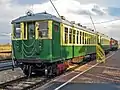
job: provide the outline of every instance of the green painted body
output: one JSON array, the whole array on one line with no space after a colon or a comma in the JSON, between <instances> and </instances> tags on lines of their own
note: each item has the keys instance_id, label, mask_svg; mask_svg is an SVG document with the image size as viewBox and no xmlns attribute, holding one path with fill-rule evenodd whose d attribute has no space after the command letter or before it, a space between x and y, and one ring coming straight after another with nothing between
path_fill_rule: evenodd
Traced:
<instances>
[{"instance_id":1,"label":"green painted body","mask_svg":"<svg viewBox=\"0 0 120 90\"><path fill-rule=\"evenodd\" d=\"M102 48L105 50L109 50L110 49L110 45L102 45Z\"/></svg>"},{"instance_id":2,"label":"green painted body","mask_svg":"<svg viewBox=\"0 0 120 90\"><path fill-rule=\"evenodd\" d=\"M91 46L87 45L89 46L85 45L83 46L79 45L81 46L62 46L62 48L63 52L61 52L65 54L62 56L66 59L70 59L71 58L80 56L84 56L88 54L91 54L96 52L96 46Z\"/></svg>"},{"instance_id":3,"label":"green painted body","mask_svg":"<svg viewBox=\"0 0 120 90\"><path fill-rule=\"evenodd\" d=\"M62 61L60 60L70 59L74 57L83 56L97 52L96 51L96 46L94 45L83 45L77 46L79 45L75 46L67 46L61 45L60 41L61 37L60 32L61 28L60 30L60 23L57 23L59 28L58 27L58 31L54 30L54 23L55 23L57 22L53 22L52 27L52 39L36 39L33 37L32 39L26 40L12 40L12 42L14 54L15 59L25 59L27 60L31 58L40 60L42 61L51 62ZM104 45L102 46L104 50L106 50L110 48L109 45Z\"/></svg>"},{"instance_id":4,"label":"green painted body","mask_svg":"<svg viewBox=\"0 0 120 90\"><path fill-rule=\"evenodd\" d=\"M16 59L27 59L31 58L40 59L40 58L44 60L44 59L48 60L52 60L52 55L51 51L52 53L51 45L52 47L51 43L52 45L52 40L37 40L33 39L31 40L13 40L12 45L13 45L14 55Z\"/></svg>"}]
</instances>

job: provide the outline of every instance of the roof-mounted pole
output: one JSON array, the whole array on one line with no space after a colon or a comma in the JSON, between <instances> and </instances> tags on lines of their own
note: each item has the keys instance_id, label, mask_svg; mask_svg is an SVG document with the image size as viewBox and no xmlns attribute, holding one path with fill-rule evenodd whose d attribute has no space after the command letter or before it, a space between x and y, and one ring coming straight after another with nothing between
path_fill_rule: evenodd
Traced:
<instances>
[{"instance_id":1,"label":"roof-mounted pole","mask_svg":"<svg viewBox=\"0 0 120 90\"><path fill-rule=\"evenodd\" d=\"M57 9L53 3L52 0L50 0L51 3L57 13L60 18L61 18L61 17Z\"/></svg>"},{"instance_id":2,"label":"roof-mounted pole","mask_svg":"<svg viewBox=\"0 0 120 90\"><path fill-rule=\"evenodd\" d=\"M95 32L97 32L94 22L91 15L90 14L89 12L89 16L91 20L93 26L95 30Z\"/></svg>"}]
</instances>

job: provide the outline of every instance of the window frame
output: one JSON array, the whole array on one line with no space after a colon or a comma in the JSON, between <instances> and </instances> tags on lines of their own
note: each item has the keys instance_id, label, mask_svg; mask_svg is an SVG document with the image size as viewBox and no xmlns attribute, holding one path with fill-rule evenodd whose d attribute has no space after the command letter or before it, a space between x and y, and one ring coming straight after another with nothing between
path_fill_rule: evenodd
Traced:
<instances>
[{"instance_id":1,"label":"window frame","mask_svg":"<svg viewBox=\"0 0 120 90\"><path fill-rule=\"evenodd\" d=\"M37 39L41 39L39 40L46 39L52 39L52 35L53 25L53 21L51 20L38 20L40 21L36 21L35 24L35 28L36 34L35 32L36 36L35 34L36 38ZM41 37L43 38L39 37L39 32L38 27L39 29L39 23L41 22L47 22L48 26L47 37Z\"/></svg>"},{"instance_id":2,"label":"window frame","mask_svg":"<svg viewBox=\"0 0 120 90\"><path fill-rule=\"evenodd\" d=\"M15 37L15 24L17 23L13 23L12 26L12 40L22 40L23 36L22 32L23 34L23 29L22 22L19 22L20 26L20 37L18 38Z\"/></svg>"},{"instance_id":3,"label":"window frame","mask_svg":"<svg viewBox=\"0 0 120 90\"><path fill-rule=\"evenodd\" d=\"M68 31L69 37L69 44L73 44L73 39L72 41L73 37L72 34L73 36L73 29L71 28L69 28L69 33ZM71 40L70 38L71 36ZM71 33L70 34L70 32L71 32Z\"/></svg>"},{"instance_id":4,"label":"window frame","mask_svg":"<svg viewBox=\"0 0 120 90\"><path fill-rule=\"evenodd\" d=\"M24 27L23 32L23 39L26 40L28 39L28 33L27 26L27 22L23 22L24 26L23 29Z\"/></svg>"},{"instance_id":5,"label":"window frame","mask_svg":"<svg viewBox=\"0 0 120 90\"><path fill-rule=\"evenodd\" d=\"M73 29L73 45L77 44L76 43L76 35L77 37L76 32L78 30L75 29Z\"/></svg>"},{"instance_id":6,"label":"window frame","mask_svg":"<svg viewBox=\"0 0 120 90\"><path fill-rule=\"evenodd\" d=\"M32 26L34 22L34 28L33 33L34 31L33 36L34 34L34 40L36 37L36 29L35 31L36 27L36 24L35 26L36 22L37 21L28 21L30 22L26 22L26 27L27 31L26 29L27 33L27 40L30 39L30 33L28 29L28 23L32 23Z\"/></svg>"},{"instance_id":7,"label":"window frame","mask_svg":"<svg viewBox=\"0 0 120 90\"><path fill-rule=\"evenodd\" d=\"M85 33L83 30L82 35L82 44L86 44L84 43L85 41L84 33Z\"/></svg>"},{"instance_id":8,"label":"window frame","mask_svg":"<svg viewBox=\"0 0 120 90\"><path fill-rule=\"evenodd\" d=\"M76 43L78 46L79 42L79 30L76 30Z\"/></svg>"},{"instance_id":9,"label":"window frame","mask_svg":"<svg viewBox=\"0 0 120 90\"><path fill-rule=\"evenodd\" d=\"M82 31L79 31L79 44L82 44L82 38L81 40L82 36Z\"/></svg>"},{"instance_id":10,"label":"window frame","mask_svg":"<svg viewBox=\"0 0 120 90\"><path fill-rule=\"evenodd\" d=\"M62 35L61 34L61 39L62 45L69 46L67 45L72 46L73 44L73 27L69 25L62 23L61 22L61 27L60 31ZM68 35L67 33L68 37L68 42L66 45L65 40L65 27L68 28ZM71 33L72 37L72 43L68 43L71 42L69 40L69 32L71 28L72 32L72 35Z\"/></svg>"},{"instance_id":11,"label":"window frame","mask_svg":"<svg viewBox=\"0 0 120 90\"><path fill-rule=\"evenodd\" d=\"M68 36L69 30L69 28L68 27L64 27L64 44L69 44L69 39L68 41L69 38L69 34ZM67 32L66 33L66 31L67 31Z\"/></svg>"}]
</instances>

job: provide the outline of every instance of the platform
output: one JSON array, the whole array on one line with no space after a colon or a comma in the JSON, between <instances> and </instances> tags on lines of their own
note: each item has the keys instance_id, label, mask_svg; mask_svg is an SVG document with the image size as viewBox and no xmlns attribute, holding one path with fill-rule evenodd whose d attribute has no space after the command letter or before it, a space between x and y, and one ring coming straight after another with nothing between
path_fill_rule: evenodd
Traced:
<instances>
[{"instance_id":1,"label":"platform","mask_svg":"<svg viewBox=\"0 0 120 90\"><path fill-rule=\"evenodd\" d=\"M84 65L84 66L78 68L71 72L64 75L62 75L59 77L48 83L41 87L35 90L120 90L120 50L113 52L108 55L106 61L106 63L101 63L99 64L95 62L97 61L93 61L89 63Z\"/></svg>"}]
</instances>

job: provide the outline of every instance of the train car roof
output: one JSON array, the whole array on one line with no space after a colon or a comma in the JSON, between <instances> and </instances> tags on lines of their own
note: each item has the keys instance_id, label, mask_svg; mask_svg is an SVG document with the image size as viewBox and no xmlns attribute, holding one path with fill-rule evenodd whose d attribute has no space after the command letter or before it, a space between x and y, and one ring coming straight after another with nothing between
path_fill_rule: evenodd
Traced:
<instances>
[{"instance_id":1,"label":"train car roof","mask_svg":"<svg viewBox=\"0 0 120 90\"><path fill-rule=\"evenodd\" d=\"M74 24L67 20L63 20L60 18L46 12L41 12L43 13L39 13L28 15L22 16L16 19L11 22L13 25L13 23L26 22L32 21L45 20L53 20L59 22L61 22L70 26L75 26L75 28L81 29L85 31L90 32L95 34L95 32L87 29Z\"/></svg>"},{"instance_id":2,"label":"train car roof","mask_svg":"<svg viewBox=\"0 0 120 90\"><path fill-rule=\"evenodd\" d=\"M33 14L22 16L12 21L12 23L26 22L32 21L45 20L54 20L58 22L61 22L61 19L53 15L49 14L45 12L40 13Z\"/></svg>"},{"instance_id":3,"label":"train car roof","mask_svg":"<svg viewBox=\"0 0 120 90\"><path fill-rule=\"evenodd\" d=\"M98 32L97 33L97 34L105 38L110 39L110 37L102 33Z\"/></svg>"},{"instance_id":4,"label":"train car roof","mask_svg":"<svg viewBox=\"0 0 120 90\"><path fill-rule=\"evenodd\" d=\"M38 13L34 14L30 13L24 16L22 16L14 20L13 19L11 23L14 24L12 23L26 22L33 21L46 20L53 20L61 23L61 22L65 24L70 26L74 26L75 28L80 29L84 31L85 31L95 34L95 31L90 30L86 28L82 27L72 23L69 21L65 19L66 20L60 19L62 18L57 17L54 15L50 14L46 12L41 12L43 13Z\"/></svg>"}]
</instances>

